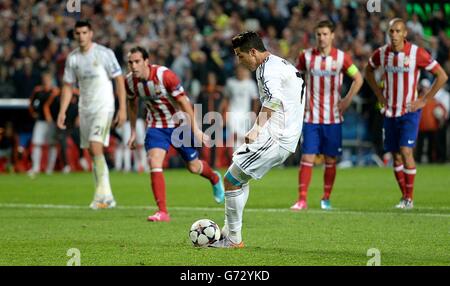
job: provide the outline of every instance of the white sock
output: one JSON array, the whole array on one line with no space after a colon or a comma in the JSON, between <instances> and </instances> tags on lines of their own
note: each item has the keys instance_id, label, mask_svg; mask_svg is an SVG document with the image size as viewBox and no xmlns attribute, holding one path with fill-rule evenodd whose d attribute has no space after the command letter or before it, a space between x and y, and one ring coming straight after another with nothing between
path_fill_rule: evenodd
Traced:
<instances>
[{"instance_id":1,"label":"white sock","mask_svg":"<svg viewBox=\"0 0 450 286\"><path fill-rule=\"evenodd\" d=\"M41 146L37 145L34 145L32 151L32 171L36 173L39 173L40 171L41 158L42 154L42 150Z\"/></svg>"},{"instance_id":2,"label":"white sock","mask_svg":"<svg viewBox=\"0 0 450 286\"><path fill-rule=\"evenodd\" d=\"M241 190L242 189L244 193L244 206L245 206L248 200L249 194L249 183L247 183L243 185L242 186ZM225 215L225 218L224 225L222 229L222 233L224 236L228 236L229 234L229 229L227 219ZM226 199L225 201L225 209L226 207Z\"/></svg>"},{"instance_id":3,"label":"white sock","mask_svg":"<svg viewBox=\"0 0 450 286\"><path fill-rule=\"evenodd\" d=\"M109 180L109 171L104 155L99 155L101 156L94 156L93 161L93 170L96 188L96 195L110 197L108 196L112 196L112 193Z\"/></svg>"},{"instance_id":4,"label":"white sock","mask_svg":"<svg viewBox=\"0 0 450 286\"><path fill-rule=\"evenodd\" d=\"M225 191L225 216L226 224L228 227L229 233L228 237L230 238L232 242L236 243L240 243L242 241L242 237L241 233L243 212L245 205L247 197L243 188L237 190L231 191Z\"/></svg>"},{"instance_id":5,"label":"white sock","mask_svg":"<svg viewBox=\"0 0 450 286\"><path fill-rule=\"evenodd\" d=\"M249 183L247 182L246 184L242 185L242 189L244 190L245 199L244 206L245 206L248 200L249 194Z\"/></svg>"},{"instance_id":6,"label":"white sock","mask_svg":"<svg viewBox=\"0 0 450 286\"><path fill-rule=\"evenodd\" d=\"M49 172L53 172L55 165L57 157L57 147L53 145L54 146L50 146L49 151L48 158L47 167L46 171Z\"/></svg>"}]
</instances>

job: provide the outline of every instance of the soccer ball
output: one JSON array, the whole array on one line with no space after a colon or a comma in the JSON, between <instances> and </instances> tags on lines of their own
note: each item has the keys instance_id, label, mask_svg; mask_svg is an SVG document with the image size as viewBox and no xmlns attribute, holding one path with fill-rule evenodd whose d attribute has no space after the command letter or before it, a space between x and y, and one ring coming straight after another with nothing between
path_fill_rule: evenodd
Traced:
<instances>
[{"instance_id":1,"label":"soccer ball","mask_svg":"<svg viewBox=\"0 0 450 286\"><path fill-rule=\"evenodd\" d=\"M200 219L193 223L191 227L189 232L189 236L194 246L199 247L205 247L219 240L221 235L220 227L213 221L209 219Z\"/></svg>"}]
</instances>

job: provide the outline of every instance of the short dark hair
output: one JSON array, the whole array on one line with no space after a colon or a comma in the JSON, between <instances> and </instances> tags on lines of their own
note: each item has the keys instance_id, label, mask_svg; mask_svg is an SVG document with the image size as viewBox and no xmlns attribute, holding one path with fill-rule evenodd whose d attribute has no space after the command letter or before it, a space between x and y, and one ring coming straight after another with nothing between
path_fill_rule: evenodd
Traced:
<instances>
[{"instance_id":1,"label":"short dark hair","mask_svg":"<svg viewBox=\"0 0 450 286\"><path fill-rule=\"evenodd\" d=\"M320 28L329 28L332 33L335 31L335 25L332 21L328 20L325 20L321 21L316 25L315 30L319 29Z\"/></svg>"},{"instance_id":2,"label":"short dark hair","mask_svg":"<svg viewBox=\"0 0 450 286\"><path fill-rule=\"evenodd\" d=\"M149 56L148 52L144 48L140 46L136 46L136 47L131 48L129 52L130 54L137 53L141 53L142 56L144 60L148 59L149 57Z\"/></svg>"},{"instance_id":3,"label":"short dark hair","mask_svg":"<svg viewBox=\"0 0 450 286\"><path fill-rule=\"evenodd\" d=\"M237 35L232 38L232 45L233 49L240 48L241 51L246 52L253 48L261 52L267 51L261 39L257 33L253 31L247 31Z\"/></svg>"},{"instance_id":4,"label":"short dark hair","mask_svg":"<svg viewBox=\"0 0 450 286\"><path fill-rule=\"evenodd\" d=\"M84 27L88 27L89 30L92 30L92 27L89 21L87 20L78 20L75 25L75 29L77 28Z\"/></svg>"}]
</instances>

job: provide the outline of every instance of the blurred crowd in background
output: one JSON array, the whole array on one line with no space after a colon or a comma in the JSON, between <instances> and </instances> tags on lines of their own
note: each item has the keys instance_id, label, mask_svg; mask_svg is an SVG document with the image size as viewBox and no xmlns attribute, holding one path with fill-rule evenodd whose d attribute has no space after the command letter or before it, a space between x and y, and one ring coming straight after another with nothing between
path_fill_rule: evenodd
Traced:
<instances>
[{"instance_id":1,"label":"blurred crowd in background","mask_svg":"<svg viewBox=\"0 0 450 286\"><path fill-rule=\"evenodd\" d=\"M334 46L349 53L357 67L363 71L373 51L387 42L386 30L390 18L401 17L407 21L409 40L427 49L450 75L450 38L448 34L448 20L441 9L435 11L425 19L420 14L406 13L406 1L381 1L381 13L368 13L365 1L328 0L246 0L217 1L211 0L160 1L142 0L81 0L81 13L69 14L66 9L67 1L49 0L1 0L0 5L0 99L29 99L37 85L41 84L42 72L51 72L53 86L60 87L66 56L76 46L71 33L77 18L89 19L92 25L95 41L112 49L126 73L126 54L131 47L139 45L149 49L151 63L168 66L179 76L192 102L202 104L205 111L219 111L223 98L227 96L225 87L230 78L235 77L236 60L231 47L231 38L236 34L246 30L259 31L268 50L295 63L299 52L315 45L314 26L320 20L331 19L336 25ZM344 142L345 149L341 166L374 164L389 163L382 149L382 118L376 107L376 98L365 83L352 107L345 115ZM26 171L34 119L26 110L12 110L0 106L0 157L8 157L9 166L16 171ZM432 110L427 116L436 117L433 126L422 125L421 130L425 143L420 146L418 162L445 162L449 160L448 109L450 98L443 105L443 115ZM214 150L214 154L205 154L217 168L226 164L227 151ZM298 155L292 158L286 164L298 164ZM421 81L420 92L429 87L426 81ZM433 81L431 74L423 73L423 78ZM442 90L441 98L449 98L448 92ZM171 160L167 166L177 166L177 160ZM344 80L343 93L348 87L348 82ZM121 141L120 136L113 136L112 140ZM109 161L114 167L114 154ZM69 139L69 148L74 145L73 140ZM114 149L117 144L112 143L110 148ZM428 136L429 131L436 135Z\"/></svg>"}]
</instances>

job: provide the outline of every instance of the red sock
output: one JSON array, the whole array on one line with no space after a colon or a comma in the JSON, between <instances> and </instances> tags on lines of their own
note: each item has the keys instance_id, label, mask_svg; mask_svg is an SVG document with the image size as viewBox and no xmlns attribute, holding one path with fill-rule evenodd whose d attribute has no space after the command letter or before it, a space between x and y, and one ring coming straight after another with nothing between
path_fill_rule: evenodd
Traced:
<instances>
[{"instance_id":1,"label":"red sock","mask_svg":"<svg viewBox=\"0 0 450 286\"><path fill-rule=\"evenodd\" d=\"M324 194L322 199L325 200L329 200L331 194L335 179L336 175L336 164L325 164L324 181Z\"/></svg>"},{"instance_id":2,"label":"red sock","mask_svg":"<svg viewBox=\"0 0 450 286\"><path fill-rule=\"evenodd\" d=\"M405 187L406 193L405 198L408 199L412 200L413 198L414 181L416 173L416 169L414 168L406 168L405 170L404 168L405 183Z\"/></svg>"},{"instance_id":3,"label":"red sock","mask_svg":"<svg viewBox=\"0 0 450 286\"><path fill-rule=\"evenodd\" d=\"M152 192L153 192L156 203L160 211L165 212L167 213L166 202L166 196L165 183L164 176L162 170L163 169L152 169L151 174L151 180Z\"/></svg>"},{"instance_id":4,"label":"red sock","mask_svg":"<svg viewBox=\"0 0 450 286\"><path fill-rule=\"evenodd\" d=\"M207 162L203 160L201 160L202 168L201 173L200 175L205 178L206 178L210 181L212 185L214 185L219 181L219 177L213 170Z\"/></svg>"},{"instance_id":5,"label":"red sock","mask_svg":"<svg viewBox=\"0 0 450 286\"><path fill-rule=\"evenodd\" d=\"M299 196L299 200L305 200L305 202L307 198L307 194L312 175L312 171L313 163L301 162L301 165L298 177L299 187L298 186Z\"/></svg>"},{"instance_id":6,"label":"red sock","mask_svg":"<svg viewBox=\"0 0 450 286\"><path fill-rule=\"evenodd\" d=\"M405 176L404 171L404 166L402 165L397 165L399 166L394 166L394 173L399 186L402 193L402 197L405 198L406 196Z\"/></svg>"}]
</instances>

